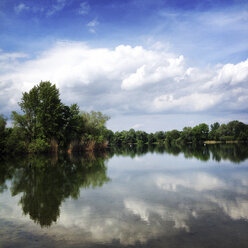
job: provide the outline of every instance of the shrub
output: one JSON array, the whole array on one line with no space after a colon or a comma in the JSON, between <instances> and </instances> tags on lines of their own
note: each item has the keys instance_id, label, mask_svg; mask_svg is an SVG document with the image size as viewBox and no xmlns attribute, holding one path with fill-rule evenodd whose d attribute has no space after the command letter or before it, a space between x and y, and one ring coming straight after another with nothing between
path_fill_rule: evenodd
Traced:
<instances>
[{"instance_id":1,"label":"shrub","mask_svg":"<svg viewBox=\"0 0 248 248\"><path fill-rule=\"evenodd\" d=\"M31 153L39 153L46 152L48 151L50 147L48 143L44 140L40 138L38 138L36 139L30 143L28 147L28 151Z\"/></svg>"}]
</instances>

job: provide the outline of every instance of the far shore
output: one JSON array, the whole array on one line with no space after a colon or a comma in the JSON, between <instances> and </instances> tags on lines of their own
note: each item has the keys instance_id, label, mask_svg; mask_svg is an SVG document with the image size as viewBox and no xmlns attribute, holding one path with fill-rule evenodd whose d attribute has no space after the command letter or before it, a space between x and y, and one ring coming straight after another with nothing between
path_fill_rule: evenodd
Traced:
<instances>
[{"instance_id":1,"label":"far shore","mask_svg":"<svg viewBox=\"0 0 248 248\"><path fill-rule=\"evenodd\" d=\"M203 144L215 144L230 143L242 143L243 141L234 140L232 141L218 141L212 140L208 140L203 142L205 143Z\"/></svg>"}]
</instances>

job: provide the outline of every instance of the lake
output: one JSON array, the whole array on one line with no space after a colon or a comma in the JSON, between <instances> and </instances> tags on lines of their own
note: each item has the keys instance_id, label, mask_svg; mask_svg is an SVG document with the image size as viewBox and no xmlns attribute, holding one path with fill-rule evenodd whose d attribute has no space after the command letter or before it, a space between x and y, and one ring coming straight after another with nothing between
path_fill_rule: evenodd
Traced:
<instances>
[{"instance_id":1,"label":"lake","mask_svg":"<svg viewBox=\"0 0 248 248\"><path fill-rule=\"evenodd\" d=\"M130 146L115 148L103 154L88 154L84 156L38 156L33 155L2 160L0 164L0 247L154 247L212 247L248 247L248 150L247 144L216 145L173 147L144 146L140 147Z\"/></svg>"}]
</instances>

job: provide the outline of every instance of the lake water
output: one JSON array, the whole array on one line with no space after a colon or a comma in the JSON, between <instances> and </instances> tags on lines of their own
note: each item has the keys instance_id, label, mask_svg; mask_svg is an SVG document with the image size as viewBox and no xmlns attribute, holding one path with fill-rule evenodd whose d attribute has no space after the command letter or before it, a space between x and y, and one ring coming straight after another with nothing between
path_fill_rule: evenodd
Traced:
<instances>
[{"instance_id":1,"label":"lake water","mask_svg":"<svg viewBox=\"0 0 248 248\"><path fill-rule=\"evenodd\" d=\"M0 247L154 247L200 247L248 247L248 145L236 145L213 145L198 147L187 146L183 147L128 147L112 150L105 154L95 155L65 157L61 156L33 156L4 160L0 164Z\"/></svg>"}]
</instances>

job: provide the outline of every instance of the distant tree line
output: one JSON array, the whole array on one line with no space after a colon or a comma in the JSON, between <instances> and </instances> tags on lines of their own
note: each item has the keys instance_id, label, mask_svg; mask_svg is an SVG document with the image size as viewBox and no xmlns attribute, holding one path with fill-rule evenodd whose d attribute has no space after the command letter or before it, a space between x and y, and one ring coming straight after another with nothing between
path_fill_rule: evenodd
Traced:
<instances>
[{"instance_id":1,"label":"distant tree line","mask_svg":"<svg viewBox=\"0 0 248 248\"><path fill-rule=\"evenodd\" d=\"M115 146L119 146L125 144L176 144L199 143L207 141L248 141L248 125L236 120L232 121L227 124L220 124L217 122L209 126L205 122L194 127L184 127L182 131L174 130L165 132L161 131L153 133L147 133L144 131L135 131L133 128L128 131L114 132L106 128L106 123L109 117L99 112L80 112L78 105L74 104L68 106L62 103L60 98L59 91L56 87L49 82L42 82L35 86L28 92L24 92L19 105L22 111L22 114L12 111L11 118L13 123L13 127L6 127L7 119L2 115L0 115L0 154L31 153L64 151L73 152L79 152L87 150L92 151L106 149L108 145Z\"/></svg>"},{"instance_id":2,"label":"distant tree line","mask_svg":"<svg viewBox=\"0 0 248 248\"><path fill-rule=\"evenodd\" d=\"M202 143L208 141L219 141L223 142L234 141L248 141L248 125L236 120L230 122L227 124L220 124L217 122L209 126L204 123L199 124L194 127L184 127L182 131L175 130L165 132L163 131L158 131L154 133L147 133L143 131L135 131L133 128L128 131L124 131L112 133L108 138L111 144L117 145L128 144L177 144L198 143Z\"/></svg>"}]
</instances>

